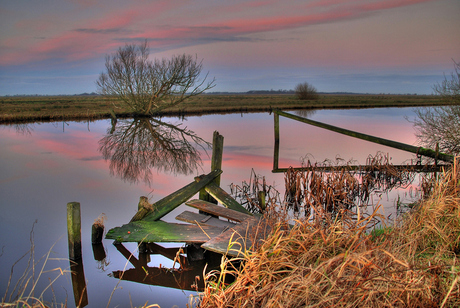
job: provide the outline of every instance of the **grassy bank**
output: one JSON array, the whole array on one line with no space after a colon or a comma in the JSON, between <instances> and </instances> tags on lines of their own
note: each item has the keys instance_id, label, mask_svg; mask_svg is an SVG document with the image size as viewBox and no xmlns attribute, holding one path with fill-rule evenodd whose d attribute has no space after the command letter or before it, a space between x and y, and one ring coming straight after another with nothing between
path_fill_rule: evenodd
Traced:
<instances>
[{"instance_id":1,"label":"grassy bank","mask_svg":"<svg viewBox=\"0 0 460 308\"><path fill-rule=\"evenodd\" d=\"M206 288L201 298L200 307L460 307L460 166L458 160L449 172L444 173L437 179L429 196L421 201L419 205L389 228L385 228L383 232L368 232L377 214L352 216L344 212L337 220L323 214L314 221L298 221L292 229L283 228L283 223L275 224L271 235L256 252L246 254L239 263L226 260L221 270L206 276ZM228 278L232 276L236 279L230 284Z\"/></svg>"},{"instance_id":2,"label":"grassy bank","mask_svg":"<svg viewBox=\"0 0 460 308\"><path fill-rule=\"evenodd\" d=\"M170 116L175 116L216 113L269 111L276 108L287 110L310 108L353 108L386 107L430 106L443 104L439 96L425 95L338 95L332 94L320 95L320 99L313 101L300 101L295 96L278 94L268 95L257 94L249 95L250 94L210 95L195 97L186 103L164 111L161 115ZM6 123L40 121L81 120L92 120L110 117L112 109L118 117L127 117L131 116L118 100L96 95L82 95L80 96L38 96L16 97L0 97L0 123Z\"/></svg>"}]
</instances>

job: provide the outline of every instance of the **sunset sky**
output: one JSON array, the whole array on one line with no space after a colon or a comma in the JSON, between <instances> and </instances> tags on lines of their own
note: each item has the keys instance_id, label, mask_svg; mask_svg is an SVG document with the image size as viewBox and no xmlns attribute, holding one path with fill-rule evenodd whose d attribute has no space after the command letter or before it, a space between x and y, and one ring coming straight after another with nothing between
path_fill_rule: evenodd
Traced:
<instances>
[{"instance_id":1,"label":"sunset sky","mask_svg":"<svg viewBox=\"0 0 460 308\"><path fill-rule=\"evenodd\" d=\"M307 81L323 92L402 93L430 94L434 85L453 71L453 59L460 62L460 0L289 0L279 1L199 0L191 1L179 0L137 1L115 0L65 0L57 1L1 0L0 8L0 95L31 94L73 94L96 91L95 80L104 69L105 55L114 52L118 47L147 40L152 58L161 58L184 53L196 55L203 60L204 71L216 79L216 87L211 91L235 91L293 89L298 82Z\"/></svg>"}]
</instances>

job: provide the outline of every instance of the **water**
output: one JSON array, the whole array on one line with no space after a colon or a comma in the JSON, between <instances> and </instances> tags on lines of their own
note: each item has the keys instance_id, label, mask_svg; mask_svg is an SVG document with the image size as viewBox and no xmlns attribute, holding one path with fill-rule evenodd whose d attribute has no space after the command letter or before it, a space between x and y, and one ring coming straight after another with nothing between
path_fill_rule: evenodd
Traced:
<instances>
[{"instance_id":1,"label":"water","mask_svg":"<svg viewBox=\"0 0 460 308\"><path fill-rule=\"evenodd\" d=\"M104 241L107 257L103 264L94 260L91 242L91 224L102 212L107 216L106 229L125 224L135 214L140 196L146 196L154 202L193 181L194 176L210 172L210 149L206 153L200 148L202 166L186 175L174 174L170 168L153 169L149 184L141 180L136 183L127 177L123 179L117 169L105 160L100 150L100 141L111 129L110 119L93 122L40 123L17 126L0 126L0 233L0 296L4 294L13 264L30 249L33 242L36 262L41 256L50 253L45 269L69 269L66 221L66 203L74 201L80 202L82 214L82 239L83 261L87 284L89 307L107 306L110 298L110 306L141 306L146 302L164 307L184 307L194 292L118 280L111 276L112 272L133 267L116 249L110 241ZM239 184L244 180L249 180L252 168L258 174L266 177L267 183L275 186L280 192L284 192L284 174L273 174L274 130L273 115L266 113L211 115L186 118L180 127L189 129L208 142L212 142L213 131L217 131L224 136L223 170L221 186L228 191L231 183ZM356 139L281 117L280 122L280 158L279 167L299 166L302 157L307 156L312 160L334 159L337 155L346 160L354 159L357 164L364 164L369 154L375 155L379 151L390 154L393 164L399 164L414 158L412 154ZM385 108L381 109L342 110L321 110L307 115L314 120L388 139L414 145L416 141L412 124L404 118L414 116L411 108ZM74 304L70 274L66 274L53 284L53 288L46 291L44 297L48 301L67 302L71 308ZM43 273L36 287L35 296L39 296L49 283L48 277L54 277L57 271ZM13 281L21 276L27 263L28 255L14 266ZM173 266L168 258L152 256L149 266ZM186 207L179 207L163 219L170 222ZM389 212L396 196L384 195ZM183 121L174 118L162 118L164 122L179 124ZM125 244L130 251L135 251L135 244ZM41 271L37 264L36 275ZM118 121L117 128L124 122Z\"/></svg>"}]
</instances>

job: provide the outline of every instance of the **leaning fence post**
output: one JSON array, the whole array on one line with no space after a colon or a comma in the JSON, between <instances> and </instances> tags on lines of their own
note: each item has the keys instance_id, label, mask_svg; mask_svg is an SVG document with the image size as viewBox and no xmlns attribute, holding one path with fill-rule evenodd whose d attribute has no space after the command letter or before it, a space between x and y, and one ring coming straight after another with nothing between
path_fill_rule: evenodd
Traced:
<instances>
[{"instance_id":1,"label":"leaning fence post","mask_svg":"<svg viewBox=\"0 0 460 308\"><path fill-rule=\"evenodd\" d=\"M224 137L214 130L213 137L213 145L211 161L211 171L218 170L222 170L222 165L223 149ZM206 192L204 188L199 192L199 199L217 204L218 202L211 196ZM220 186L220 175L212 181L218 186Z\"/></svg>"},{"instance_id":2,"label":"leaning fence post","mask_svg":"<svg viewBox=\"0 0 460 308\"><path fill-rule=\"evenodd\" d=\"M73 260L77 260L82 257L81 242L81 223L80 202L68 202L67 205L67 223L68 235L69 255L69 259Z\"/></svg>"}]
</instances>

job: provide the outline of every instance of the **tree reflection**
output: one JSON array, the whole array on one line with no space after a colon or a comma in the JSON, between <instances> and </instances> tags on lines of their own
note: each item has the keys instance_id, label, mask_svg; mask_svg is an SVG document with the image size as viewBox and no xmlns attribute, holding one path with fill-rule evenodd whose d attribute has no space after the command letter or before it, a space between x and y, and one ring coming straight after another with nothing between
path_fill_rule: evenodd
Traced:
<instances>
[{"instance_id":1,"label":"tree reflection","mask_svg":"<svg viewBox=\"0 0 460 308\"><path fill-rule=\"evenodd\" d=\"M442 152L454 155L460 155L460 106L456 105L450 105L452 106L431 107L419 108L415 110L416 116L417 116L412 123L413 123L416 130L416 137L421 145L434 149L439 143L439 150Z\"/></svg>"},{"instance_id":2,"label":"tree reflection","mask_svg":"<svg viewBox=\"0 0 460 308\"><path fill-rule=\"evenodd\" d=\"M137 118L130 120L112 121L112 125L106 136L99 141L100 151L106 161L110 159L110 171L112 175L116 174L126 181L133 183L140 181L150 184L153 168L160 172L167 172L187 175L198 169L202 162L199 153L198 148L210 147L210 143L206 142L192 131L186 128L181 128L181 124L175 125L150 118Z\"/></svg>"}]
</instances>

